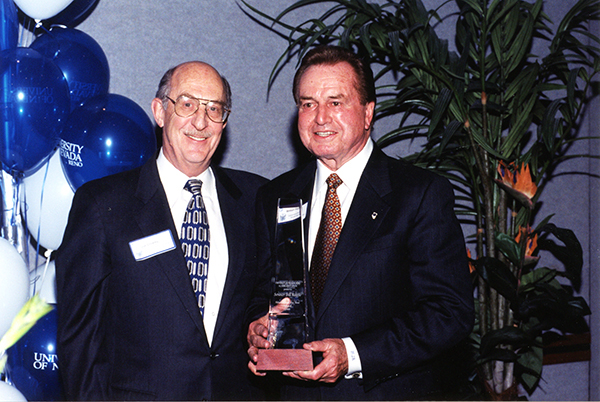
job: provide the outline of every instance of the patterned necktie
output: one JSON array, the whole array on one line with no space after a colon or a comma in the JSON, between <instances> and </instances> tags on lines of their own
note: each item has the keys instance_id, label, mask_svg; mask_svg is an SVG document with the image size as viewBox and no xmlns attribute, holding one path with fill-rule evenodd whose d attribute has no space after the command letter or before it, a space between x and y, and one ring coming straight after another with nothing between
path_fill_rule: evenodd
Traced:
<instances>
[{"instance_id":1,"label":"patterned necktie","mask_svg":"<svg viewBox=\"0 0 600 402\"><path fill-rule=\"evenodd\" d=\"M204 314L210 246L210 235L207 214L201 193L202 180L190 179L186 184L184 189L192 193L192 196L185 213L181 231L181 240L182 248L187 264L188 270L201 314Z\"/></svg>"},{"instance_id":2,"label":"patterned necktie","mask_svg":"<svg viewBox=\"0 0 600 402\"><path fill-rule=\"evenodd\" d=\"M314 247L311 263L310 275L312 296L316 312L319 306L332 257L338 241L342 226L341 208L339 199L336 190L342 183L342 181L337 174L333 173L326 179L328 188L323 209L322 216Z\"/></svg>"}]
</instances>

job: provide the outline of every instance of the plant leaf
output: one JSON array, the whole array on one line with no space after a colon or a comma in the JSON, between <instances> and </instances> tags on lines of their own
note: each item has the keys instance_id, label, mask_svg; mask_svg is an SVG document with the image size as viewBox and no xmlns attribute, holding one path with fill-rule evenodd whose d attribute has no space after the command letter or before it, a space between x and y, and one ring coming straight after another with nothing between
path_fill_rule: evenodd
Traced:
<instances>
[{"instance_id":1,"label":"plant leaf","mask_svg":"<svg viewBox=\"0 0 600 402\"><path fill-rule=\"evenodd\" d=\"M514 326L508 326L495 330L489 331L481 340L480 352L482 356L486 356L495 348L499 345L509 345L515 348L519 348L526 345L531 345L535 342L533 338L525 332L519 328Z\"/></svg>"},{"instance_id":2,"label":"plant leaf","mask_svg":"<svg viewBox=\"0 0 600 402\"><path fill-rule=\"evenodd\" d=\"M518 361L518 363L521 367L526 368L521 376L525 389L530 393L534 390L541 376L543 365L543 348L539 346L533 346L528 349L528 352L520 355ZM541 345L541 336L536 340Z\"/></svg>"},{"instance_id":3,"label":"plant leaf","mask_svg":"<svg viewBox=\"0 0 600 402\"><path fill-rule=\"evenodd\" d=\"M566 274L573 284L575 289L579 290L581 286L581 274L583 266L583 250L579 241L572 230L558 227L552 223L548 223L538 231L543 235L538 238L538 248L544 250L548 250L558 259L565 264ZM544 235L549 233L553 235L564 244L561 246L551 241Z\"/></svg>"},{"instance_id":4,"label":"plant leaf","mask_svg":"<svg viewBox=\"0 0 600 402\"><path fill-rule=\"evenodd\" d=\"M495 240L496 245L501 252L514 264L518 267L521 263L522 257L523 252L519 244L510 236L504 233L497 232Z\"/></svg>"},{"instance_id":5,"label":"plant leaf","mask_svg":"<svg viewBox=\"0 0 600 402\"><path fill-rule=\"evenodd\" d=\"M496 290L503 296L512 303L517 301L517 287L518 283L516 278L507 266L498 259L490 257L484 257L476 260L474 264L478 273L490 286Z\"/></svg>"}]
</instances>

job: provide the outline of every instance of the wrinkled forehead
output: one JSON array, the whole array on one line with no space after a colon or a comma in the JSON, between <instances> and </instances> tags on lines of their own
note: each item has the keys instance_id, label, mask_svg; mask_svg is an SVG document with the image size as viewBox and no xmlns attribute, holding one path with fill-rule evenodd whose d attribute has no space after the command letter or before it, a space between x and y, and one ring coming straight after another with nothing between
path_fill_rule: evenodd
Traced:
<instances>
[{"instance_id":1,"label":"wrinkled forehead","mask_svg":"<svg viewBox=\"0 0 600 402\"><path fill-rule=\"evenodd\" d=\"M177 97L182 94L189 95L193 97L220 101L225 102L225 97L223 85L220 75L214 68L204 63L198 62L184 64L175 71L172 78L171 85L170 96Z\"/></svg>"},{"instance_id":2,"label":"wrinkled forehead","mask_svg":"<svg viewBox=\"0 0 600 402\"><path fill-rule=\"evenodd\" d=\"M342 62L334 64L319 64L311 66L305 70L300 79L298 87L298 97L303 98L307 96L312 96L311 92L318 90L321 92L327 92L329 96L358 96L358 80L354 70L348 63Z\"/></svg>"}]
</instances>

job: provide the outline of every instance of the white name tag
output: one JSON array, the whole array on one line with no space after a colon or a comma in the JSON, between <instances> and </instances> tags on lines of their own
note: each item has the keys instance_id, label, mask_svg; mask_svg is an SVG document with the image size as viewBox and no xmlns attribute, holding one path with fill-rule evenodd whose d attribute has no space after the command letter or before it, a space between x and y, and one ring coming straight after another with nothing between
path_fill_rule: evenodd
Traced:
<instances>
[{"instance_id":1,"label":"white name tag","mask_svg":"<svg viewBox=\"0 0 600 402\"><path fill-rule=\"evenodd\" d=\"M286 223L298 219L299 215L298 208L279 208L278 211L278 220L277 218L278 223ZM304 203L301 208L302 219L306 218L307 206L308 203Z\"/></svg>"},{"instance_id":2,"label":"white name tag","mask_svg":"<svg viewBox=\"0 0 600 402\"><path fill-rule=\"evenodd\" d=\"M172 250L176 247L171 231L167 229L167 230L142 238L130 242L129 245L133 255L136 261L141 261Z\"/></svg>"}]
</instances>

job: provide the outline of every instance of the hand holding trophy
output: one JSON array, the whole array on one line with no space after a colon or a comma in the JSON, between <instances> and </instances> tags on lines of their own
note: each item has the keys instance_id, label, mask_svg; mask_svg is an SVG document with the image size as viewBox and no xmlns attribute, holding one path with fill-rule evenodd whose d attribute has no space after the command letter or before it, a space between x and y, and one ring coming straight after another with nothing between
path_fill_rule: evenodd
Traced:
<instances>
[{"instance_id":1,"label":"hand holding trophy","mask_svg":"<svg viewBox=\"0 0 600 402\"><path fill-rule=\"evenodd\" d=\"M275 274L272 280L273 286L273 291L270 303L268 326L269 331L268 340L271 344L270 349L259 349L258 354L257 371L288 371L313 370L312 351L303 349L303 344L307 342L308 326L308 315L306 297L307 262L304 244L302 217L302 201L281 199L278 203L276 237L275 262Z\"/></svg>"}]
</instances>

